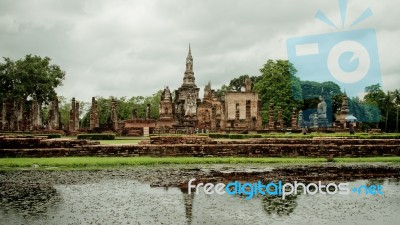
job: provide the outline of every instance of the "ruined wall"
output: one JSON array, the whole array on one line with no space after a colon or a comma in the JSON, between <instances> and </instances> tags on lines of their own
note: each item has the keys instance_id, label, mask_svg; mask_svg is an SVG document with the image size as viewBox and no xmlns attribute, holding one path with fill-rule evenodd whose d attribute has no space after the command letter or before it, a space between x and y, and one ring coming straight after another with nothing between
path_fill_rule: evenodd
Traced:
<instances>
[{"instance_id":1,"label":"ruined wall","mask_svg":"<svg viewBox=\"0 0 400 225\"><path fill-rule=\"evenodd\" d=\"M387 139L383 140L353 139L265 139L259 139L240 141L219 142L214 140L210 140L206 137L197 137L180 138L178 137L159 137L153 140L153 144L135 145L95 145L96 143L78 140L44 140L39 138L20 140L13 138L0 137L0 157L47 157L70 156L151 156L164 157L169 156L206 157L284 157L362 157L385 156L400 156L400 139L394 140Z\"/></svg>"},{"instance_id":2,"label":"ruined wall","mask_svg":"<svg viewBox=\"0 0 400 225\"><path fill-rule=\"evenodd\" d=\"M253 92L229 92L225 94L225 105L224 110L225 114L226 128L232 128L250 130L261 129L262 124L261 111L261 104L257 93Z\"/></svg>"}]
</instances>

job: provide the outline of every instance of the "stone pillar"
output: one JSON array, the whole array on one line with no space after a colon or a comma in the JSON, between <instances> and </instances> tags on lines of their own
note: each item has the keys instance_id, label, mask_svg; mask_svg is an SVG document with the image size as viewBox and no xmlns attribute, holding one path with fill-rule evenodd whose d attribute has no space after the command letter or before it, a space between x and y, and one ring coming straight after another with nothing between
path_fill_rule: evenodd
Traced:
<instances>
[{"instance_id":1,"label":"stone pillar","mask_svg":"<svg viewBox=\"0 0 400 225\"><path fill-rule=\"evenodd\" d=\"M6 101L8 100L4 99L3 98L2 107L2 125L1 129L3 130L7 130L6 129L7 120L6 122L7 117L6 119L7 111L7 105Z\"/></svg>"},{"instance_id":2,"label":"stone pillar","mask_svg":"<svg viewBox=\"0 0 400 225\"><path fill-rule=\"evenodd\" d=\"M111 115L112 129L117 130L118 130L118 121L116 109L116 102L114 98L112 98L111 103Z\"/></svg>"},{"instance_id":3,"label":"stone pillar","mask_svg":"<svg viewBox=\"0 0 400 225\"><path fill-rule=\"evenodd\" d=\"M70 132L77 131L79 128L79 103L74 99L76 98L72 98L70 114L69 125L69 130Z\"/></svg>"},{"instance_id":4,"label":"stone pillar","mask_svg":"<svg viewBox=\"0 0 400 225\"><path fill-rule=\"evenodd\" d=\"M90 130L94 130L94 129L99 127L99 117L98 113L97 102L95 98L96 97L92 97L92 103L90 113Z\"/></svg>"},{"instance_id":5,"label":"stone pillar","mask_svg":"<svg viewBox=\"0 0 400 225\"><path fill-rule=\"evenodd\" d=\"M79 103L77 100L75 108L75 130L78 130L80 128L79 123L79 113L80 115L79 110Z\"/></svg>"},{"instance_id":6,"label":"stone pillar","mask_svg":"<svg viewBox=\"0 0 400 225\"><path fill-rule=\"evenodd\" d=\"M278 114L277 127L278 129L282 129L284 128L283 115L283 111L281 107L279 105L278 107Z\"/></svg>"},{"instance_id":7,"label":"stone pillar","mask_svg":"<svg viewBox=\"0 0 400 225\"><path fill-rule=\"evenodd\" d=\"M292 112L291 123L291 128L294 129L298 129L298 124L297 117L298 117L296 112L296 108L293 108Z\"/></svg>"},{"instance_id":8,"label":"stone pillar","mask_svg":"<svg viewBox=\"0 0 400 225\"><path fill-rule=\"evenodd\" d=\"M147 104L146 109L146 119L150 119L150 104Z\"/></svg>"},{"instance_id":9,"label":"stone pillar","mask_svg":"<svg viewBox=\"0 0 400 225\"><path fill-rule=\"evenodd\" d=\"M41 103L39 102L35 99L33 99L32 104L31 122L31 130L37 130L41 128L42 127L41 108Z\"/></svg>"},{"instance_id":10,"label":"stone pillar","mask_svg":"<svg viewBox=\"0 0 400 225\"><path fill-rule=\"evenodd\" d=\"M60 116L58 105L58 99L56 98L50 103L50 107L48 119L48 130L59 130L60 128Z\"/></svg>"},{"instance_id":11,"label":"stone pillar","mask_svg":"<svg viewBox=\"0 0 400 225\"><path fill-rule=\"evenodd\" d=\"M269 111L268 115L269 115L268 119L269 117L268 122L268 129L272 130L275 129L275 120L274 111L273 107L274 109L274 104L272 103L271 102L269 107Z\"/></svg>"},{"instance_id":12,"label":"stone pillar","mask_svg":"<svg viewBox=\"0 0 400 225\"><path fill-rule=\"evenodd\" d=\"M17 110L16 107L16 103L14 100L11 107L10 116L9 128L11 131L15 131L17 127L16 126L16 114Z\"/></svg>"},{"instance_id":13,"label":"stone pillar","mask_svg":"<svg viewBox=\"0 0 400 225\"><path fill-rule=\"evenodd\" d=\"M17 131L21 131L24 130L23 123L24 117L23 119L24 107L23 108L24 104L23 102L22 102L20 103L19 103L17 111L16 120L17 118Z\"/></svg>"}]
</instances>

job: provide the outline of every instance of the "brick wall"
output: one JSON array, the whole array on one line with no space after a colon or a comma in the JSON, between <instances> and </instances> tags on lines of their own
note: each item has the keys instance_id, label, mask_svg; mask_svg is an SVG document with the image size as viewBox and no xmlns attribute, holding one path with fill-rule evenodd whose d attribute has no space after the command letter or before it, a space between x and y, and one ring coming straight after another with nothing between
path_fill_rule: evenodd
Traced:
<instances>
[{"instance_id":1,"label":"brick wall","mask_svg":"<svg viewBox=\"0 0 400 225\"><path fill-rule=\"evenodd\" d=\"M384 156L400 156L400 140L387 139L383 140L359 139L267 139L240 141L217 142L206 137L197 137L159 137L152 139L153 143L140 145L96 145L99 143L80 140L49 140L37 138L16 140L11 138L0 138L0 157L49 157L72 156L155 156L159 157L174 156L217 157L317 157L361 157ZM166 143L167 138L171 143ZM185 144L180 143L183 139Z\"/></svg>"}]
</instances>

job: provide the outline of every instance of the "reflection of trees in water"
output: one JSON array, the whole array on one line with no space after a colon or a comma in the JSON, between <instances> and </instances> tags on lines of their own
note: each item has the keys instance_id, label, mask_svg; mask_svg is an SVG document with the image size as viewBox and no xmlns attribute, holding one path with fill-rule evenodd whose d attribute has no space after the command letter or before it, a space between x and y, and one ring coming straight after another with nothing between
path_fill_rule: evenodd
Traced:
<instances>
[{"instance_id":1,"label":"reflection of trees in water","mask_svg":"<svg viewBox=\"0 0 400 225\"><path fill-rule=\"evenodd\" d=\"M25 217L30 217L35 216L46 215L48 208L54 208L55 206L61 199L60 195L54 187L48 185L27 183L21 184L10 183L0 183L1 188L0 191L0 210L7 214L19 214Z\"/></svg>"},{"instance_id":2,"label":"reflection of trees in water","mask_svg":"<svg viewBox=\"0 0 400 225\"><path fill-rule=\"evenodd\" d=\"M297 199L298 195L291 195L285 196L285 199L282 199L282 196L278 196L266 195L262 197L263 207L264 211L269 215L274 214L276 214L280 216L286 216L292 213L297 206Z\"/></svg>"},{"instance_id":3,"label":"reflection of trees in water","mask_svg":"<svg viewBox=\"0 0 400 225\"><path fill-rule=\"evenodd\" d=\"M369 179L368 181L367 179L366 186L370 187L368 186L375 185L383 185L385 181L385 179Z\"/></svg>"}]
</instances>

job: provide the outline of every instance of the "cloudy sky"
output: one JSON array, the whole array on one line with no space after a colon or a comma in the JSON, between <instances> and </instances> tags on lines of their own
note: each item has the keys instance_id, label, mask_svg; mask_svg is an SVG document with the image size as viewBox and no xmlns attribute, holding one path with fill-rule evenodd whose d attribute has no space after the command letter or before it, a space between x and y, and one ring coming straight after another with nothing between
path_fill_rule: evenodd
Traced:
<instances>
[{"instance_id":1,"label":"cloudy sky","mask_svg":"<svg viewBox=\"0 0 400 225\"><path fill-rule=\"evenodd\" d=\"M98 0L0 0L0 56L17 59L29 54L48 56L67 73L63 86L58 89L58 93L68 98L76 97L78 100L89 101L92 96L124 96L149 95L168 85L173 90L181 85L189 43L191 43L196 83L201 89L210 80L214 89L219 87L233 78L243 74L259 75L259 70L267 59L287 59L286 42L287 38L309 35L336 32L338 31L314 18L317 11L321 10L339 26L341 20L337 0L206 0L200 1L188 0L154 1L118 0L114 1ZM376 29L384 90L392 90L400 87L400 64L398 59L400 35L400 17L398 12L400 1L390 0L348 0L349 5L347 17L347 26L369 6L375 15L353 28L371 28Z\"/></svg>"}]
</instances>

